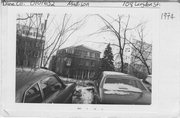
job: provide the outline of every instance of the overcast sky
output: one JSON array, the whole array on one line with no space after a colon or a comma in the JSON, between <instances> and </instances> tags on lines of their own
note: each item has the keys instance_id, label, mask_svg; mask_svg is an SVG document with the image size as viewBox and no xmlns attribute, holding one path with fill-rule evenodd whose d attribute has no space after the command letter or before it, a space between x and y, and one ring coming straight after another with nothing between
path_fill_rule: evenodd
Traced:
<instances>
[{"instance_id":1,"label":"overcast sky","mask_svg":"<svg viewBox=\"0 0 180 118\"><path fill-rule=\"evenodd\" d=\"M66 12L68 16L71 16L69 23L69 25L84 18L85 17L83 26L71 36L68 40L61 48L62 48L74 45L80 45L82 44L87 46L93 49L95 49L103 53L104 50L106 46L107 45L100 42L113 43L118 43L116 38L113 33L107 32L89 36L91 35L90 34L94 33L100 29L101 27L105 26L105 25L102 20L97 16L92 14L98 14L102 16L108 20L108 21L112 22L112 17L116 19L119 15L124 15L123 20L125 21L127 20L127 16L130 15L130 17L129 26L132 27L136 26L138 23L142 22L146 22L145 27L145 35L146 33L145 41L149 43L152 43L153 33L153 26L156 25L157 19L154 14L155 12L151 9L113 9L109 8L111 9L100 9L96 10L96 9L91 10L83 9L86 12L78 12L77 10L73 11L71 10L67 11L67 13L65 10L59 11L55 13L50 13L50 14L47 25L48 27L46 34L46 42L49 41L46 45L50 44L53 40L48 41L54 32L55 28L56 29L56 33L58 32L57 28L61 29L63 17ZM114 47L112 47L113 49L113 53L117 53L118 49ZM134 35L136 39L136 33L130 33ZM112 26L113 24L116 28L116 24L112 23ZM46 13L42 14L46 17ZM99 42L100 43L95 43L95 42Z\"/></svg>"}]
</instances>

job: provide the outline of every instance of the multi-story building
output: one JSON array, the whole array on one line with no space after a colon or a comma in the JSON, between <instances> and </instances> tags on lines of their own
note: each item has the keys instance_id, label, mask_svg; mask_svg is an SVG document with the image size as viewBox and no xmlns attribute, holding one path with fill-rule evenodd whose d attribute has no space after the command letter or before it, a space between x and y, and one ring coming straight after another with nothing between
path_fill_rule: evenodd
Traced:
<instances>
[{"instance_id":1,"label":"multi-story building","mask_svg":"<svg viewBox=\"0 0 180 118\"><path fill-rule=\"evenodd\" d=\"M88 79L93 78L98 69L100 65L100 52L96 50L90 48L83 45L78 45L80 46L73 46L62 49L57 51L57 53L55 57L54 56L52 60L50 63L50 69L55 70L55 72L61 75L68 77L79 79ZM53 64L53 62L56 62L56 64ZM55 60L57 61L52 61Z\"/></svg>"},{"instance_id":2,"label":"multi-story building","mask_svg":"<svg viewBox=\"0 0 180 118\"><path fill-rule=\"evenodd\" d=\"M130 72L134 69L140 72L143 72L149 74L147 70L147 68L143 62L142 64L142 57L143 56L144 60L145 59L150 72L151 74L152 72L152 44L151 44L134 39L133 40L132 38L131 43L133 43L125 46L124 51L124 57L123 55L124 63L124 71L127 73L132 73ZM120 68L121 66L120 60L121 62L119 55L115 58L115 64L116 68ZM136 49L131 45L133 44L135 46L138 48ZM141 53L142 55L141 57Z\"/></svg>"},{"instance_id":3,"label":"multi-story building","mask_svg":"<svg viewBox=\"0 0 180 118\"><path fill-rule=\"evenodd\" d=\"M39 67L41 62L40 63L42 54L45 42L45 38L43 34L42 36L42 31L43 23L41 27L41 28L37 30L37 28L32 27L30 28L27 26L19 24L17 24L16 44L16 66L19 67L28 67L30 68Z\"/></svg>"},{"instance_id":4,"label":"multi-story building","mask_svg":"<svg viewBox=\"0 0 180 118\"><path fill-rule=\"evenodd\" d=\"M133 41L134 45L138 48L136 50L132 45L131 48L131 57L130 66L133 68L137 69L139 71L144 72L148 74L152 74L152 44L151 44L137 40L134 39ZM147 69L148 67L148 71Z\"/></svg>"}]
</instances>

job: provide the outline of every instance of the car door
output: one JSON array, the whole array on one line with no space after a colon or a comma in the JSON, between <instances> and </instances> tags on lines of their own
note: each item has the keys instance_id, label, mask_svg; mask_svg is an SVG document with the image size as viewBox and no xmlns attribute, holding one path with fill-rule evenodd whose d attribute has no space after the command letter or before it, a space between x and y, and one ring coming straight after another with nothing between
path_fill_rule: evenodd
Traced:
<instances>
[{"instance_id":1,"label":"car door","mask_svg":"<svg viewBox=\"0 0 180 118\"><path fill-rule=\"evenodd\" d=\"M44 101L42 102L47 103L63 103L67 101L65 100L69 97L66 91L66 87L60 80L59 81L57 77L53 76L50 76L45 78L41 80L39 81L41 82L39 82L43 96Z\"/></svg>"},{"instance_id":2,"label":"car door","mask_svg":"<svg viewBox=\"0 0 180 118\"><path fill-rule=\"evenodd\" d=\"M23 99L23 103L41 103L43 100L42 94L39 86L38 83L36 83L34 84L25 91Z\"/></svg>"}]
</instances>

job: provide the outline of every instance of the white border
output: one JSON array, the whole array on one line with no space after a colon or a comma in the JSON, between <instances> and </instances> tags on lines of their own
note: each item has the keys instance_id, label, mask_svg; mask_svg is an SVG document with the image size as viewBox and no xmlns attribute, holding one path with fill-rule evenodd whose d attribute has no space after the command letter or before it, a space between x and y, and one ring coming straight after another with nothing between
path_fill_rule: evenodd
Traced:
<instances>
[{"instance_id":1,"label":"white border","mask_svg":"<svg viewBox=\"0 0 180 118\"><path fill-rule=\"evenodd\" d=\"M16 29L15 31L16 23L15 19L17 13L33 12L43 12L54 13L55 10L63 12L69 12L74 11L78 13L82 13L100 12L104 12L109 8L101 10L103 8L68 8L64 7L60 8L54 8L50 7L46 8L24 7L3 7L3 16L5 16L3 19L3 29L4 33L2 43L2 72L2 112L3 116L25 116L54 117L58 116L69 117L98 117L115 117L119 116L124 118L128 117L136 117L140 116L142 117L175 116L178 114L179 106L178 108L179 102L179 69L179 60L178 62L180 52L178 49L179 44L176 43L178 35L178 29L179 24L178 20L180 20L177 11L179 7L176 3L172 3L173 8L163 4L160 9L151 9L151 14L157 16L156 23L153 27L153 60L153 66L152 64L153 72L152 101L152 105L89 105L81 104L83 105L75 104L21 104L15 103L15 62L16 50L15 46L16 42ZM177 19L169 24L169 23L160 20L160 14L163 9L168 9L177 15ZM148 10L146 9L138 9L128 8L129 12L135 12L139 13L143 10ZM169 39L170 35L174 39L173 42ZM122 12L127 10L126 8L121 9ZM167 49L166 45L170 45L169 48ZM115 8L116 11L119 8ZM168 64L165 66L164 64Z\"/></svg>"}]
</instances>

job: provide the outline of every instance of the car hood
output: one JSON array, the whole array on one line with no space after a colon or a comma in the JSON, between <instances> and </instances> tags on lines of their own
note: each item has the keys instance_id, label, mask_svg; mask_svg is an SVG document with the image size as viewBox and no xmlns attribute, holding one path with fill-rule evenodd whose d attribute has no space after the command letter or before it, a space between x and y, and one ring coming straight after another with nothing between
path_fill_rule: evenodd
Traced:
<instances>
[{"instance_id":1,"label":"car hood","mask_svg":"<svg viewBox=\"0 0 180 118\"><path fill-rule=\"evenodd\" d=\"M146 91L139 92L129 91L108 91L104 90L103 93L102 100L101 98L101 103L116 104L151 104L151 93Z\"/></svg>"}]
</instances>

